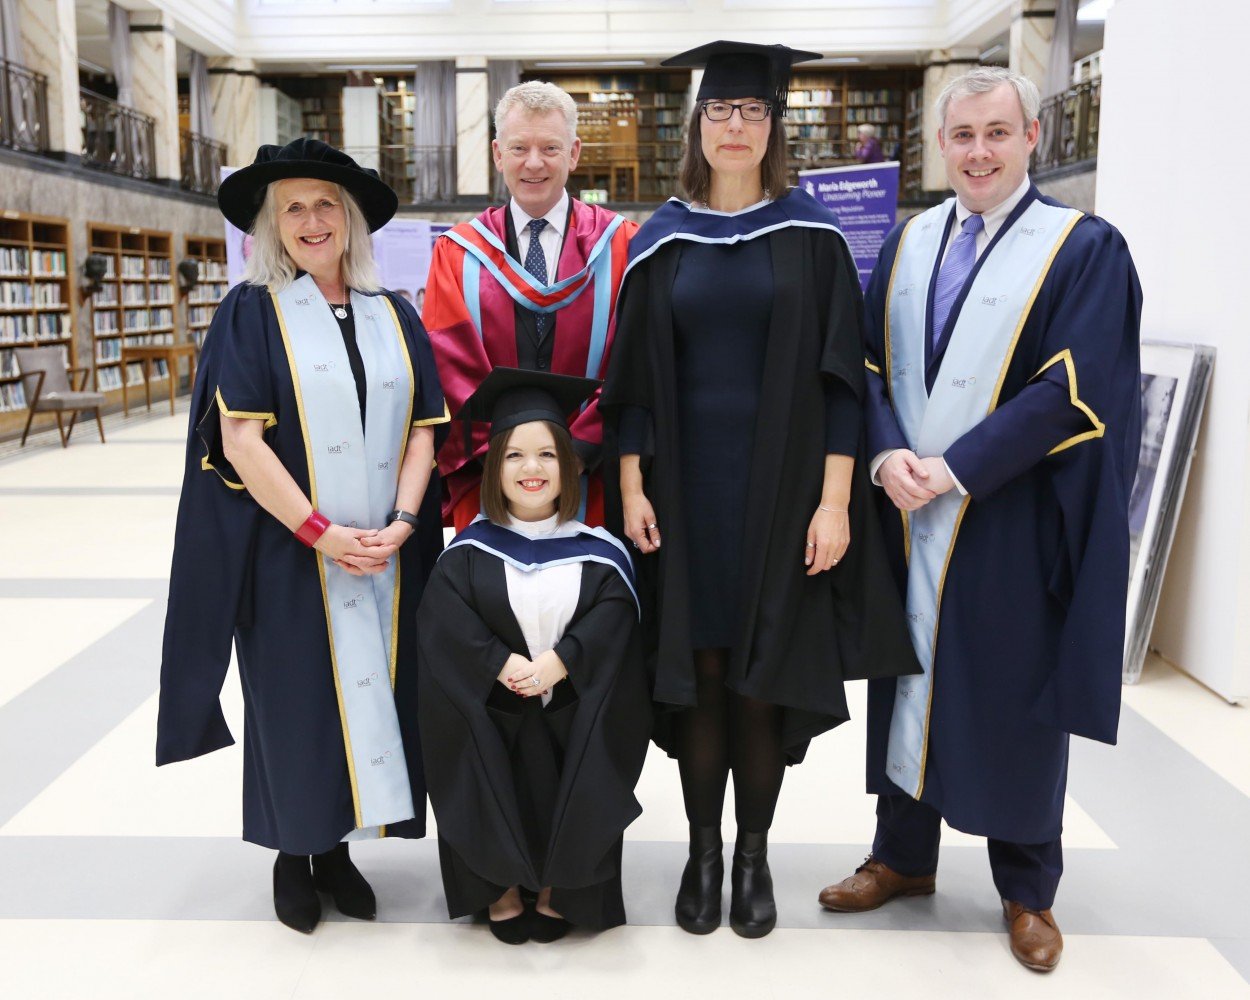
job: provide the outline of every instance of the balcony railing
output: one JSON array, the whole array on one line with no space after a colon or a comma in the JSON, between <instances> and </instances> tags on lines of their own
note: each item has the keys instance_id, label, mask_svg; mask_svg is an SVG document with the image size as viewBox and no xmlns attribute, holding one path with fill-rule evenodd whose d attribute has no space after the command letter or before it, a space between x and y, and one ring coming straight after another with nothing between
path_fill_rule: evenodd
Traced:
<instances>
[{"instance_id":1,"label":"balcony railing","mask_svg":"<svg viewBox=\"0 0 1250 1000\"><path fill-rule=\"evenodd\" d=\"M47 82L45 76L18 64L0 59L0 145L31 152L46 152L48 147L47 132Z\"/></svg>"},{"instance_id":2,"label":"balcony railing","mask_svg":"<svg viewBox=\"0 0 1250 1000\"><path fill-rule=\"evenodd\" d=\"M83 135L83 164L122 175L145 179L155 179L155 118L82 88L80 92L80 112Z\"/></svg>"},{"instance_id":3,"label":"balcony railing","mask_svg":"<svg viewBox=\"0 0 1250 1000\"><path fill-rule=\"evenodd\" d=\"M1035 173L1096 159L1098 146L1101 79L1095 79L1076 86L1043 102L1039 115L1041 128L1038 144L1033 152L1031 168Z\"/></svg>"},{"instance_id":4,"label":"balcony railing","mask_svg":"<svg viewBox=\"0 0 1250 1000\"><path fill-rule=\"evenodd\" d=\"M227 148L224 144L192 131L180 130L181 187L186 190L214 196L219 185L221 168L227 159Z\"/></svg>"}]
</instances>

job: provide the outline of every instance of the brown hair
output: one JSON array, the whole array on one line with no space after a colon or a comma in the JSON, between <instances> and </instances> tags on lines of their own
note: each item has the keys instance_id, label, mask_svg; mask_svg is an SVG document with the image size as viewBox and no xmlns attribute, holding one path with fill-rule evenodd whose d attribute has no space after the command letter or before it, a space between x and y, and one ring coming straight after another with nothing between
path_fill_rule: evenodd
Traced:
<instances>
[{"instance_id":1,"label":"brown hair","mask_svg":"<svg viewBox=\"0 0 1250 1000\"><path fill-rule=\"evenodd\" d=\"M561 486L557 506L558 524L575 519L581 505L581 490L576 457L568 430L559 424L547 422L552 432L557 456ZM507 501L502 489L501 476L503 458L513 431L491 436L484 464L481 483L481 507L488 519L497 524L507 524L509 517Z\"/></svg>"},{"instance_id":2,"label":"brown hair","mask_svg":"<svg viewBox=\"0 0 1250 1000\"><path fill-rule=\"evenodd\" d=\"M687 126L685 146L679 180L690 201L706 204L710 193L712 170L702 150L701 138L702 108L704 102L700 101L696 105ZM774 108L769 118L771 125L767 149L760 165L762 187L770 198L780 197L789 186L789 167L787 153L787 140L784 121Z\"/></svg>"}]
</instances>

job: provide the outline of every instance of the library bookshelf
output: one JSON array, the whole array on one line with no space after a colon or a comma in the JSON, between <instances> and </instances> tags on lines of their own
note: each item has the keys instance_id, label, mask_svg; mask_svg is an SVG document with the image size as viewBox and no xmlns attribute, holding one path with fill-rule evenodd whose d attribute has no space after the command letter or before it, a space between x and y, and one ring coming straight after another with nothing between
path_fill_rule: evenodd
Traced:
<instances>
[{"instance_id":1,"label":"library bookshelf","mask_svg":"<svg viewBox=\"0 0 1250 1000\"><path fill-rule=\"evenodd\" d=\"M187 316L187 329L197 348L202 347L204 339L217 308L227 291L226 250L224 239L199 236L188 236L185 241L185 259L195 260L199 266L199 282L186 296Z\"/></svg>"},{"instance_id":2,"label":"library bookshelf","mask_svg":"<svg viewBox=\"0 0 1250 1000\"><path fill-rule=\"evenodd\" d=\"M76 365L77 355L74 332L74 271L69 222L66 218L26 214L7 210L0 212L0 435L21 429L26 420L26 392L18 372L14 348L60 346L67 369Z\"/></svg>"},{"instance_id":3,"label":"library bookshelf","mask_svg":"<svg viewBox=\"0 0 1250 1000\"><path fill-rule=\"evenodd\" d=\"M144 384L143 369L139 362L123 364L123 347L171 345L175 342L175 291L173 273L172 235L168 232L88 223L89 253L102 255L107 260L107 271L100 290L91 297L91 310L96 388L109 394L110 402L120 401L123 377L131 387ZM161 381L169 376L164 361L157 361L151 373L151 381Z\"/></svg>"}]
</instances>

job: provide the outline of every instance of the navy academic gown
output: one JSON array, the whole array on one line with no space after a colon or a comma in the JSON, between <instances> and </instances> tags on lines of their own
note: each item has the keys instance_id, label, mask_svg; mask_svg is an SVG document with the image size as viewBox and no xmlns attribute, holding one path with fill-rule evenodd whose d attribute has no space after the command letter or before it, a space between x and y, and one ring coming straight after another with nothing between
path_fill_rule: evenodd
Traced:
<instances>
[{"instance_id":1,"label":"navy academic gown","mask_svg":"<svg viewBox=\"0 0 1250 1000\"><path fill-rule=\"evenodd\" d=\"M276 421L263 436L305 495L309 493L308 463L291 373L269 291L242 283L231 289L217 311L203 347L193 394L182 491L178 513L162 659L156 761L158 765L193 758L235 743L218 702L233 647L237 655L245 704L243 839L297 855L327 852L354 828L354 814L316 555L251 498L222 454L216 392L232 411L272 415ZM428 569L442 545L436 506L399 553L400 594L396 698L416 818L386 827L388 836L424 836L424 785L415 710L416 610ZM431 420L445 411L430 344L414 308L402 297L385 291L401 320L415 378L413 420ZM437 482L426 493L438 500Z\"/></svg>"},{"instance_id":2,"label":"navy academic gown","mask_svg":"<svg viewBox=\"0 0 1250 1000\"><path fill-rule=\"evenodd\" d=\"M1100 218L1085 215L1062 245L1031 308L1008 366L998 407L948 449L943 457L971 496L945 577L935 655L926 773L920 801L935 807L953 828L1020 844L1039 844L1060 837L1066 783L1069 733L1114 744L1118 724L1128 565L1127 502L1135 473L1140 434L1139 357L1140 284L1121 233ZM885 758L896 682L870 681L867 786L871 794L904 794L886 776ZM867 290L867 360L882 369L888 285L903 228L901 224L887 238ZM885 381L869 369L866 401L868 454L909 447L892 410ZM879 489L882 523L900 587L905 591L903 524L899 512ZM964 297L960 295L936 348L927 330L926 386L943 377L942 356ZM1104 434L1049 452L1094 428L1074 400L1079 399L1106 425ZM1002 236L1040 193L1032 186L996 235ZM1070 386L1065 363L1043 365L1069 350L1077 383ZM994 252L997 237L985 250L977 266ZM928 291L931 316L935 267Z\"/></svg>"}]
</instances>

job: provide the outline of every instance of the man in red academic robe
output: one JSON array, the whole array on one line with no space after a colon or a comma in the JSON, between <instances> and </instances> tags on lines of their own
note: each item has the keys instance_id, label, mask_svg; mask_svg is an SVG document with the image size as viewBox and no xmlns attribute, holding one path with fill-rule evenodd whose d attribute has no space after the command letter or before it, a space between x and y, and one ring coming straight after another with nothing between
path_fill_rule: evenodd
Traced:
<instances>
[{"instance_id":1,"label":"man in red academic robe","mask_svg":"<svg viewBox=\"0 0 1250 1000\"><path fill-rule=\"evenodd\" d=\"M434 249L423 316L434 350L449 410L455 414L494 366L504 366L595 378L604 376L612 344L615 300L627 260L627 244L637 225L610 211L571 198L564 187L579 158L580 140L576 137L577 109L571 97L551 83L528 82L508 90L496 109L493 157L512 197L505 206L493 208L441 235ZM460 531L478 514L481 461L489 444L484 428L466 428L452 433L437 456L445 487L443 520ZM588 478L584 522L602 525L602 484L595 473L603 441L597 392L569 424L575 449Z\"/></svg>"}]
</instances>

